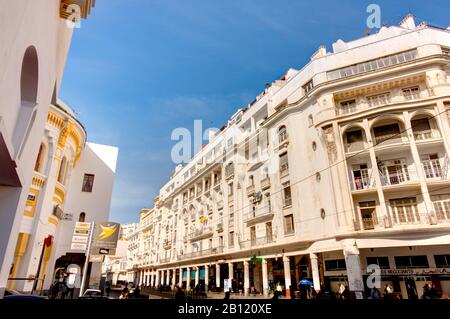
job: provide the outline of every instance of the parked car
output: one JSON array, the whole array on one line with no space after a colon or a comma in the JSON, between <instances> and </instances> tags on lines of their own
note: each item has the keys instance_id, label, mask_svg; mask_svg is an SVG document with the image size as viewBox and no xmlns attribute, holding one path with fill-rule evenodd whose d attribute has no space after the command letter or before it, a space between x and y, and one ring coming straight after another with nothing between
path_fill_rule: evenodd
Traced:
<instances>
[{"instance_id":1,"label":"parked car","mask_svg":"<svg viewBox=\"0 0 450 319\"><path fill-rule=\"evenodd\" d=\"M40 296L28 294L24 294L16 290L12 289L7 289L5 290L4 299L21 299L38 300L42 300L47 298Z\"/></svg>"},{"instance_id":2,"label":"parked car","mask_svg":"<svg viewBox=\"0 0 450 319\"><path fill-rule=\"evenodd\" d=\"M87 289L79 299L111 299L105 296L104 296L101 290L95 289Z\"/></svg>"}]
</instances>

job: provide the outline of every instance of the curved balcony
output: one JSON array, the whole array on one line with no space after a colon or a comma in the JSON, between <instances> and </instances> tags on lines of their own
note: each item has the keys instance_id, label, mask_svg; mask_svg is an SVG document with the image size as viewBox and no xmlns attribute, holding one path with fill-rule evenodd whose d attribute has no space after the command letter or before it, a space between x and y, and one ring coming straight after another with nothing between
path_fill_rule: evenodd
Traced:
<instances>
[{"instance_id":1,"label":"curved balcony","mask_svg":"<svg viewBox=\"0 0 450 319\"><path fill-rule=\"evenodd\" d=\"M188 235L191 242L194 242L203 239L213 236L213 230L211 226L205 226L207 227L203 227L192 232Z\"/></svg>"},{"instance_id":2,"label":"curved balcony","mask_svg":"<svg viewBox=\"0 0 450 319\"><path fill-rule=\"evenodd\" d=\"M259 207L253 211L246 213L243 217L243 221L249 225L252 224L263 222L272 219L274 215L269 205L264 205L266 206Z\"/></svg>"}]
</instances>

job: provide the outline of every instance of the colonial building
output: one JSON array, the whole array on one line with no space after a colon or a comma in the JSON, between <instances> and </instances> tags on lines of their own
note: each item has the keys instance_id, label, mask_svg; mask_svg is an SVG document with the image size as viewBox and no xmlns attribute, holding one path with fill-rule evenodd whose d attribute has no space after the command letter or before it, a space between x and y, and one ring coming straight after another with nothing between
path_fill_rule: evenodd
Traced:
<instances>
[{"instance_id":1,"label":"colonial building","mask_svg":"<svg viewBox=\"0 0 450 319\"><path fill-rule=\"evenodd\" d=\"M23 291L30 291L34 289L48 289L60 270L64 270L69 264L77 264L83 269L85 258L85 252L75 250L71 244L76 222L103 222L108 221L118 150L114 147L90 143L86 143L86 131L71 109L59 100L55 105L50 106L44 135L38 152L35 158L34 174L29 191L17 241L8 286ZM90 286L98 287L101 276L101 260L90 264ZM39 282L34 283L33 278L39 278ZM44 245L46 237L48 242Z\"/></svg>"},{"instance_id":2,"label":"colonial building","mask_svg":"<svg viewBox=\"0 0 450 319\"><path fill-rule=\"evenodd\" d=\"M7 283L23 217L30 188L33 187L34 175L33 169L47 118L50 105L56 103L73 30L69 21L78 21L78 18L86 18L94 5L96 0L29 0L15 1L1 0L0 23L0 54L1 58L0 67L0 213L0 296L2 296Z\"/></svg>"},{"instance_id":3,"label":"colonial building","mask_svg":"<svg viewBox=\"0 0 450 319\"><path fill-rule=\"evenodd\" d=\"M232 279L235 287L247 294L251 288L267 296L272 283L282 283L287 295L299 289L298 282L303 279L311 280L315 289L337 291L342 283L359 299L367 292L368 265L376 265L381 273L381 290L388 284L403 298L420 297L424 283L434 284L440 293L450 293L450 177L448 173L450 133L450 31L424 23L417 25L410 14L397 26L382 27L377 33L349 42L338 40L330 52L322 45L301 70L291 69L280 79L270 85L247 108L239 110L231 119L187 165L177 168L170 180L161 189L153 210L156 239L150 249L150 256L139 265L143 285L182 285L186 287L204 283L207 290L221 290L225 279Z\"/></svg>"}]
</instances>

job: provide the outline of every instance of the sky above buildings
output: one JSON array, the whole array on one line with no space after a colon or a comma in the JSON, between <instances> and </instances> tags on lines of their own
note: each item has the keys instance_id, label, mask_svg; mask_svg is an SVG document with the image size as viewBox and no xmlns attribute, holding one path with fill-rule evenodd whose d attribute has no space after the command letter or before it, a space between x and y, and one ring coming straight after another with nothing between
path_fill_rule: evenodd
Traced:
<instances>
[{"instance_id":1,"label":"sky above buildings","mask_svg":"<svg viewBox=\"0 0 450 319\"><path fill-rule=\"evenodd\" d=\"M203 128L222 127L236 110L245 106L264 90L265 83L270 83L279 78L290 68L301 68L320 45L326 45L329 52L333 42L340 38L346 41L364 36L368 15L366 8L370 3L380 4L382 24L396 25L410 11L417 17L437 26L448 27L449 0L425 1L314 1L214 0L98 0L92 15L75 32L60 95L63 100L74 109L88 131L88 141L119 146L119 157L111 210L111 220L123 223L138 221L140 208L151 206L161 186L166 183L175 165L171 160L171 150L177 141L171 141L171 132L178 127L185 127L193 131L194 120L203 120Z\"/></svg>"}]
</instances>

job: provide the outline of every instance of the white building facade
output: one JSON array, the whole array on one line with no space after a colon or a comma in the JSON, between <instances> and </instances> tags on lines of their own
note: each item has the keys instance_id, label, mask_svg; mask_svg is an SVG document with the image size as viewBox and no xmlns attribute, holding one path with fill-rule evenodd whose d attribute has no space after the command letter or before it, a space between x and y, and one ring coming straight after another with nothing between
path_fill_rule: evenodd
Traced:
<instances>
[{"instance_id":1,"label":"white building facade","mask_svg":"<svg viewBox=\"0 0 450 319\"><path fill-rule=\"evenodd\" d=\"M182 285L187 288L201 283L209 290L223 289L223 279L232 279L234 287L247 295L251 289L268 296L273 284L282 283L288 296L299 289L298 282L303 279L312 281L315 289L337 291L342 283L357 299L367 294L368 265L377 265L381 272L381 291L387 284L402 298L420 298L425 282L434 285L441 296L450 293L450 177L448 173L450 136L450 31L422 23L418 26L410 14L397 26L383 27L375 34L349 42L337 40L331 53L321 46L301 70L292 69L269 87L248 107L237 112L228 123L186 166L179 168L161 190L154 207L156 240L150 249L157 252L145 267L140 266L142 274L150 273L150 278L144 277L143 285Z\"/></svg>"},{"instance_id":2,"label":"white building facade","mask_svg":"<svg viewBox=\"0 0 450 319\"><path fill-rule=\"evenodd\" d=\"M9 277L17 240L28 193L33 181L33 168L45 125L50 104L56 102L73 31L67 22L74 7L69 7L70 3L77 5L81 18L86 18L94 5L96 0L30 0L16 1L0 0L0 26L1 58L0 67L0 153L0 226L0 296L2 296Z\"/></svg>"},{"instance_id":3,"label":"white building facade","mask_svg":"<svg viewBox=\"0 0 450 319\"><path fill-rule=\"evenodd\" d=\"M84 268L85 252L72 249L72 239L76 222L108 222L118 152L118 148L86 142L86 132L72 110L60 100L56 105L50 105L45 130L38 153L35 157L34 175L30 187L15 249L8 286L22 291L47 290L58 275L58 270L63 270L73 263ZM90 264L89 285L93 287L99 287L101 275L101 260ZM44 245L46 237L52 240Z\"/></svg>"}]
</instances>

